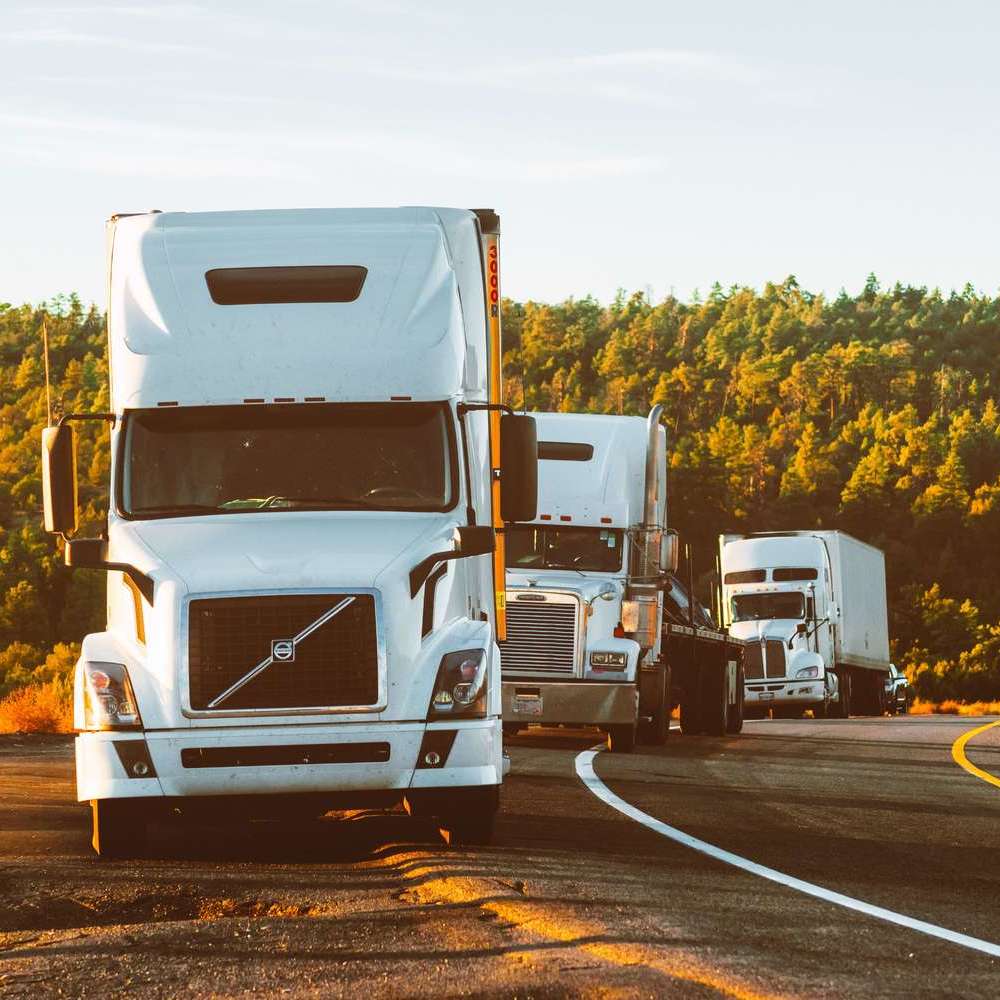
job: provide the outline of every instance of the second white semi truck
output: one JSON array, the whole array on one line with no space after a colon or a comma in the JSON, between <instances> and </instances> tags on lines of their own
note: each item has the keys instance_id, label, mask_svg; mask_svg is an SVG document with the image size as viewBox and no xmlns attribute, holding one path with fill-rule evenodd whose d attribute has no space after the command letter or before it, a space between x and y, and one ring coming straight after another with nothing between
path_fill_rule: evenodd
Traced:
<instances>
[{"instance_id":1,"label":"second white semi truck","mask_svg":"<svg viewBox=\"0 0 1000 1000\"><path fill-rule=\"evenodd\" d=\"M508 633L502 648L503 725L508 735L530 724L598 726L607 732L611 751L630 752L636 741L657 744L666 740L671 709L679 703L684 733L734 734L742 728L742 642L721 632L677 576L678 538L667 528L666 435L660 423L661 407L654 407L647 419L637 417L537 412L539 501L536 519L506 529Z\"/></svg>"},{"instance_id":2,"label":"second white semi truck","mask_svg":"<svg viewBox=\"0 0 1000 1000\"><path fill-rule=\"evenodd\" d=\"M890 666L884 553L841 531L803 530L720 536L720 552L723 592L723 619L732 632L749 643L746 660L746 717L760 717L769 710L782 717L796 716L811 708L815 715L845 718L851 714L881 715L887 707L885 690Z\"/></svg>"}]
</instances>

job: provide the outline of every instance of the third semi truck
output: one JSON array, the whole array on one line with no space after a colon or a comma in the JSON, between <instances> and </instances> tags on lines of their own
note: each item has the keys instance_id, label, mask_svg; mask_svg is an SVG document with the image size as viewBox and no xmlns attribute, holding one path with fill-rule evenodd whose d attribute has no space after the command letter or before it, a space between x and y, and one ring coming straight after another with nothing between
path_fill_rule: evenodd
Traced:
<instances>
[{"instance_id":1,"label":"third semi truck","mask_svg":"<svg viewBox=\"0 0 1000 1000\"><path fill-rule=\"evenodd\" d=\"M770 709L778 716L797 716L808 708L818 715L845 718L851 714L881 715L886 708L885 682L890 670L884 556L881 551L841 531L805 530L721 535L720 551L723 591L723 617L733 634L747 640L746 675L746 716L762 716Z\"/></svg>"}]
</instances>

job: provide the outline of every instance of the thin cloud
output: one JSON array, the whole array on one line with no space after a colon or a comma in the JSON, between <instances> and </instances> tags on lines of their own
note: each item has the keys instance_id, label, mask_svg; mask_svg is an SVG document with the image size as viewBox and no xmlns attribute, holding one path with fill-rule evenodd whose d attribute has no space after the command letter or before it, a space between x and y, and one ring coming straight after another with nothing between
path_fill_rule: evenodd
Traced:
<instances>
[{"instance_id":1,"label":"thin cloud","mask_svg":"<svg viewBox=\"0 0 1000 1000\"><path fill-rule=\"evenodd\" d=\"M164 42L55 28L29 28L5 32L0 37L0 41L21 44L62 45L117 48L135 52L162 53L216 53L214 48L183 43Z\"/></svg>"}]
</instances>

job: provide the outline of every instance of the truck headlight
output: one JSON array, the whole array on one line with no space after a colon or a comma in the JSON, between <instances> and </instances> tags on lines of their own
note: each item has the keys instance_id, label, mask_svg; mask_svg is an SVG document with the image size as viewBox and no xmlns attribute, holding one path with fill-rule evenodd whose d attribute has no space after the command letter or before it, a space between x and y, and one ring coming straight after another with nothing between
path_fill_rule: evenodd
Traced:
<instances>
[{"instance_id":1,"label":"truck headlight","mask_svg":"<svg viewBox=\"0 0 1000 1000\"><path fill-rule=\"evenodd\" d=\"M817 678L819 674L819 668L817 665L807 666L796 671L795 677L796 679L809 678Z\"/></svg>"},{"instance_id":2,"label":"truck headlight","mask_svg":"<svg viewBox=\"0 0 1000 1000\"><path fill-rule=\"evenodd\" d=\"M621 670L626 669L628 660L626 652L594 652L590 654L590 663L592 667L602 667L617 670Z\"/></svg>"},{"instance_id":3,"label":"truck headlight","mask_svg":"<svg viewBox=\"0 0 1000 1000\"><path fill-rule=\"evenodd\" d=\"M486 658L484 649L479 648L452 652L445 655L441 661L428 713L428 718L448 716L484 717L486 713Z\"/></svg>"},{"instance_id":4,"label":"truck headlight","mask_svg":"<svg viewBox=\"0 0 1000 1000\"><path fill-rule=\"evenodd\" d=\"M83 693L84 725L87 730L119 730L142 729L142 723L133 689L125 666L117 663L93 661L86 661L82 664L83 676Z\"/></svg>"}]
</instances>

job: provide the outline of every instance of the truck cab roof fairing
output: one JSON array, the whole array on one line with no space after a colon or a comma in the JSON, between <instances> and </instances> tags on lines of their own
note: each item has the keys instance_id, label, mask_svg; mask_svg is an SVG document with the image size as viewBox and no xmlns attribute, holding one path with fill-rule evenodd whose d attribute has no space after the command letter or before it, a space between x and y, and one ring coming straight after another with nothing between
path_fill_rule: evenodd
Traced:
<instances>
[{"instance_id":1,"label":"truck cab roof fairing","mask_svg":"<svg viewBox=\"0 0 1000 1000\"><path fill-rule=\"evenodd\" d=\"M482 327L484 304L476 216L463 210L417 208L162 214L130 217L114 222L109 329L114 362L112 391L115 409L150 407L168 399L183 405L242 402L246 398L376 401L395 395L424 400L486 395L487 350ZM225 268L314 267L331 265L365 268L368 273L354 301L309 301L224 304L214 301L205 274Z\"/></svg>"}]
</instances>

